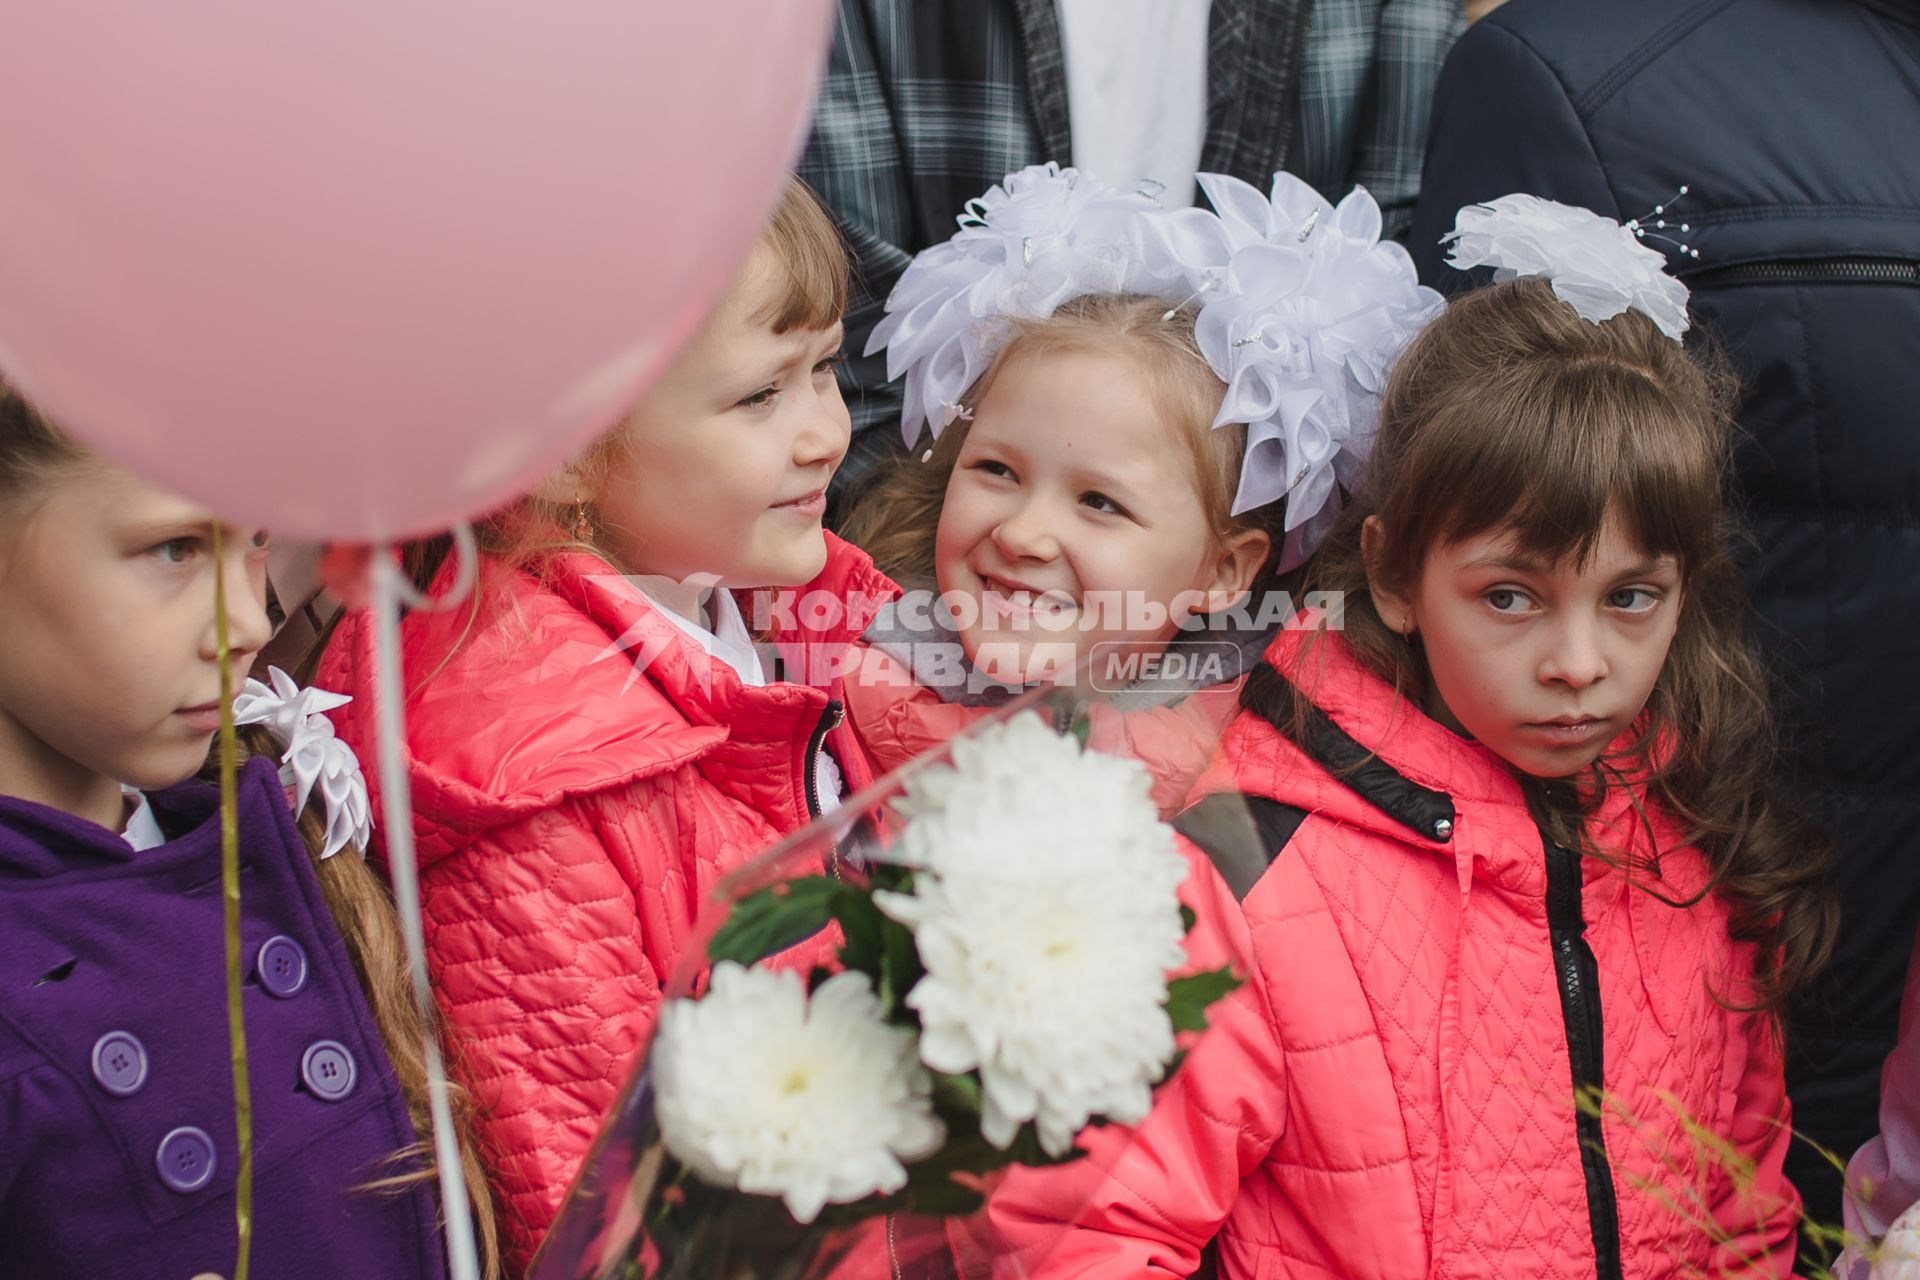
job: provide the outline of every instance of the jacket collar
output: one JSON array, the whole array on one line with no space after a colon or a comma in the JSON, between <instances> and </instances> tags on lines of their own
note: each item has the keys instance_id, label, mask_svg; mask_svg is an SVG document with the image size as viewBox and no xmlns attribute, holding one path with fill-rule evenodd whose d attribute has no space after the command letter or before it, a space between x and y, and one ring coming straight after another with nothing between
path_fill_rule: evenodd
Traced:
<instances>
[{"instance_id":1,"label":"jacket collar","mask_svg":"<svg viewBox=\"0 0 1920 1280\"><path fill-rule=\"evenodd\" d=\"M49 879L65 875L195 864L201 855L219 850L219 791L200 780L190 780L147 796L156 824L169 839L148 849L136 849L122 834L60 810L14 797L0 796L0 879ZM257 756L240 767L236 790L243 838L249 848L263 840L268 826L279 827L272 814L288 810L274 760Z\"/></svg>"},{"instance_id":2,"label":"jacket collar","mask_svg":"<svg viewBox=\"0 0 1920 1280\"><path fill-rule=\"evenodd\" d=\"M1359 663L1338 633L1323 629L1315 615L1306 615L1298 629L1281 631L1267 651L1267 667L1250 680L1243 706L1267 697L1251 728L1229 735L1229 760L1203 781L1201 791L1237 787L1453 857L1463 895L1475 878L1488 878L1529 896L1544 893L1543 843L1518 779L1497 755L1440 724ZM1674 843L1672 830L1663 820L1650 832L1642 820L1644 788L1632 778L1615 787L1587 827L1593 838L1613 849L1667 849ZM1696 893L1704 881L1692 862L1672 867L1658 862L1662 892L1670 896ZM1295 744L1282 726L1298 699L1308 703L1306 740ZM1607 874L1605 862L1587 860L1588 877Z\"/></svg>"},{"instance_id":3,"label":"jacket collar","mask_svg":"<svg viewBox=\"0 0 1920 1280\"><path fill-rule=\"evenodd\" d=\"M675 628L645 596L604 561L586 554L556 556L537 576L495 563L486 567L479 610L412 613L402 623L402 645L409 686L407 758L424 866L493 828L549 808L565 796L595 793L729 752L765 773L811 733L825 709L827 690L845 669L843 649L895 590L864 553L827 534L828 558L822 574L805 587L764 594L789 608L746 606L749 624L764 615L781 655L784 681L810 677L814 687L784 682L755 690ZM376 660L372 619L351 614L328 647L319 680L355 699L333 715L338 733L368 761L373 759ZM369 771L369 786L379 813L377 771Z\"/></svg>"}]
</instances>

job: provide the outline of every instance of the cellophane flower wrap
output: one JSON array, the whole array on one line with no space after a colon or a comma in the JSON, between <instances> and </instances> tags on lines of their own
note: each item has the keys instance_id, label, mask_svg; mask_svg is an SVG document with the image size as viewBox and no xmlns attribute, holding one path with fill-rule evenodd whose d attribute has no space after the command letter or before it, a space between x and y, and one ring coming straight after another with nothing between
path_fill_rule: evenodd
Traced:
<instances>
[{"instance_id":1,"label":"cellophane flower wrap","mask_svg":"<svg viewBox=\"0 0 1920 1280\"><path fill-rule=\"evenodd\" d=\"M1132 711L1068 688L1034 693L863 793L727 879L702 916L698 945L672 983L645 1059L611 1115L530 1275L537 1280L685 1277L751 1279L1020 1276L1048 1254L1023 1237L1017 1262L998 1247L985 1207L1001 1172L1013 1166L1051 1167L1090 1159L1075 1140L1092 1126L1137 1124L1245 966L1236 903L1211 858L1257 856L1257 851L1192 845L1156 810L1145 765L1091 745L1125 739L1096 726ZM1100 1159L1113 1160L1125 1146L1102 1141Z\"/></svg>"}]
</instances>

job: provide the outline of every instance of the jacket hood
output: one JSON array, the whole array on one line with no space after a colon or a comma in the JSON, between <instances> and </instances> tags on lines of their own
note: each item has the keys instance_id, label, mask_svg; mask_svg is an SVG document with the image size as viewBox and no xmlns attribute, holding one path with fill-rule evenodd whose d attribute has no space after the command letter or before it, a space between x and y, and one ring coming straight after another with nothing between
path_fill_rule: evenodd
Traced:
<instances>
[{"instance_id":1,"label":"jacket hood","mask_svg":"<svg viewBox=\"0 0 1920 1280\"><path fill-rule=\"evenodd\" d=\"M1310 616L1303 627L1279 632L1267 652L1267 661L1251 675L1241 704L1261 711L1241 717L1224 741L1222 756L1200 782L1198 793L1232 789L1255 793L1454 861L1463 895L1477 879L1532 898L1546 893L1543 839L1518 778L1500 756L1439 723L1360 663L1339 635ZM1659 855L1680 845L1673 825L1650 812L1641 789L1630 781L1611 787L1586 829L1595 849L1636 867L1636 877L1656 880L1663 895L1690 897L1707 883L1697 857L1664 861ZM1305 741L1296 744L1281 728L1298 702L1307 704ZM1589 881L1609 873L1608 862L1588 857L1583 864Z\"/></svg>"},{"instance_id":2,"label":"jacket hood","mask_svg":"<svg viewBox=\"0 0 1920 1280\"><path fill-rule=\"evenodd\" d=\"M760 688L747 688L730 666L704 652L625 576L585 553L558 555L538 574L484 560L476 605L408 615L401 624L402 659L407 687L405 760L412 784L419 861L425 866L496 827L578 796L662 774L707 755L741 733L778 735L817 721L845 652L871 620L872 612L898 592L864 553L828 533L828 560L820 576L802 587L739 594L743 611L772 642L782 679ZM374 618L360 610L346 616L323 657L315 683L354 698L333 714L337 731L363 758L371 789L378 787L374 732L376 655Z\"/></svg>"}]
</instances>

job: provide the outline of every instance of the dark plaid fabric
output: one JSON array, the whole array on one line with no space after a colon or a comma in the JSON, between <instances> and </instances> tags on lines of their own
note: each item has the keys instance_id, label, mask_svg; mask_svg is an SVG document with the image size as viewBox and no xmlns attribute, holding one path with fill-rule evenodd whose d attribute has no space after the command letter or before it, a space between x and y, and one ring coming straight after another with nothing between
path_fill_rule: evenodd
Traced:
<instances>
[{"instance_id":1,"label":"dark plaid fabric","mask_svg":"<svg viewBox=\"0 0 1920 1280\"><path fill-rule=\"evenodd\" d=\"M858 436L835 484L839 493L863 479L879 459L898 450L899 389L885 383L884 359L859 356L892 286L915 252L949 237L963 204L1012 171L1048 159L1072 163L1065 66L1055 0L839 0L836 32L813 130L799 170L837 216L858 260L848 319L850 361L841 375ZM1433 86L1447 49L1463 24L1463 0L1214 0L1209 20L1208 123L1200 170L1234 174L1265 190L1275 169L1287 168L1336 198L1355 182L1365 183L1383 205L1391 232L1404 228L1415 196Z\"/></svg>"}]
</instances>

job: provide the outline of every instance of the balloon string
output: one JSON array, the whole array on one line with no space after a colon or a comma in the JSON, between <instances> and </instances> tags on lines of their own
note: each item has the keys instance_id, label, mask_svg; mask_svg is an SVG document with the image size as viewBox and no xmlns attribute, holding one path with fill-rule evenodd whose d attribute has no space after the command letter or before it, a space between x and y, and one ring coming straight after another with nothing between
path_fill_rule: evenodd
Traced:
<instances>
[{"instance_id":1,"label":"balloon string","mask_svg":"<svg viewBox=\"0 0 1920 1280\"><path fill-rule=\"evenodd\" d=\"M385 846L416 1004L426 1029L424 1044L435 1155L445 1220L452 1280L479 1280L471 1214L456 1133L452 1119L445 1066L435 1028L437 1023L425 956L409 783L403 756L404 734L402 661L399 640L399 614L404 578L388 546L377 547L372 564L377 652L376 689L376 733ZM471 583L471 529L460 542L463 559L461 595Z\"/></svg>"},{"instance_id":2,"label":"balloon string","mask_svg":"<svg viewBox=\"0 0 1920 1280\"><path fill-rule=\"evenodd\" d=\"M220 812L226 989L238 1156L236 1195L237 1253L233 1280L246 1280L249 1271L252 1222L253 1155L251 1098L243 1014L236 776L237 747L233 708L232 671L222 525L216 521L212 527L212 548L216 578L216 639L220 678Z\"/></svg>"},{"instance_id":3,"label":"balloon string","mask_svg":"<svg viewBox=\"0 0 1920 1280\"><path fill-rule=\"evenodd\" d=\"M450 530L457 559L454 580L440 596L432 597L419 590L402 572L393 575L400 601L410 610L425 612L445 611L463 602L474 587L477 579L479 554L476 537L471 524L461 523ZM382 548L379 558L390 561L390 555Z\"/></svg>"}]
</instances>

